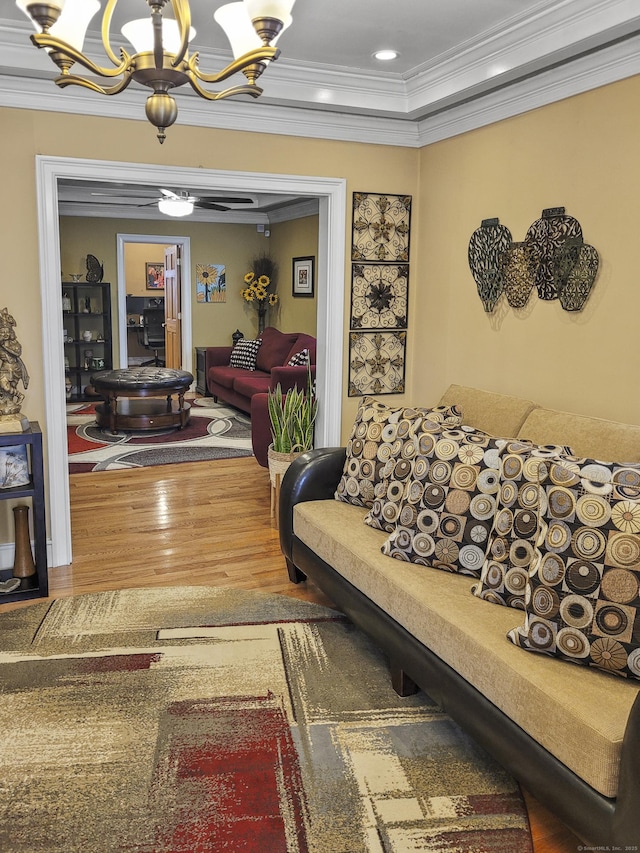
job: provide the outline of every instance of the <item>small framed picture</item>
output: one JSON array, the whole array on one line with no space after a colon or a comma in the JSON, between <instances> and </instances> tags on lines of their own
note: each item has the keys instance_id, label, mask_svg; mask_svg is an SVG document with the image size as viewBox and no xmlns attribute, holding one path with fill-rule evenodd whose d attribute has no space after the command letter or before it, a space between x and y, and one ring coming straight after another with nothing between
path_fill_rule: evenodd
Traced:
<instances>
[{"instance_id":1,"label":"small framed picture","mask_svg":"<svg viewBox=\"0 0 640 853\"><path fill-rule=\"evenodd\" d=\"M164 263L152 263L148 262L146 265L146 290L164 290Z\"/></svg>"},{"instance_id":2,"label":"small framed picture","mask_svg":"<svg viewBox=\"0 0 640 853\"><path fill-rule=\"evenodd\" d=\"M293 282L292 293L294 297L314 297L314 267L315 259L312 255L308 257L303 257L293 258L293 269L292 274Z\"/></svg>"}]
</instances>

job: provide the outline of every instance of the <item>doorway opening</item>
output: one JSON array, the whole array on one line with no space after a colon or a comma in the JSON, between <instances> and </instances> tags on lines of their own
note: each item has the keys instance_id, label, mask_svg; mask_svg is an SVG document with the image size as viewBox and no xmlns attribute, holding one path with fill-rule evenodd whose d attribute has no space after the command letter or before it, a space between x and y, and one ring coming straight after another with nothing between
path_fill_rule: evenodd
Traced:
<instances>
[{"instance_id":1,"label":"doorway opening","mask_svg":"<svg viewBox=\"0 0 640 853\"><path fill-rule=\"evenodd\" d=\"M117 241L117 299L119 342L118 365L122 368L134 363L129 360L130 352L135 346L137 354L140 346L138 334L140 323L135 323L135 317L141 315L147 301L163 299L163 294L161 290L156 291L147 289L146 282L143 288L132 286L130 276L128 281L127 256L129 248L142 245L157 246L158 259L164 255L164 246L175 245L179 247L181 259L180 326L180 368L193 373L191 298L191 250L189 237L146 234L134 234L118 233L116 237ZM135 311L129 309L137 308L139 303L143 310ZM132 303L132 295L135 300L140 300ZM163 307L163 301L157 307Z\"/></svg>"},{"instance_id":2,"label":"doorway opening","mask_svg":"<svg viewBox=\"0 0 640 853\"><path fill-rule=\"evenodd\" d=\"M59 276L60 264L60 243L58 209L58 181L66 179L121 183L162 185L169 181L206 191L247 192L265 192L318 198L319 213L317 333L318 337L316 382L319 397L323 402L316 424L316 446L323 447L340 444L343 383L344 305L346 214L346 180L342 178L224 171L57 157L37 155L36 162L43 352L43 374L48 472L48 504L50 528L49 567L72 563L66 422L65 380L62 335L62 295Z\"/></svg>"}]
</instances>

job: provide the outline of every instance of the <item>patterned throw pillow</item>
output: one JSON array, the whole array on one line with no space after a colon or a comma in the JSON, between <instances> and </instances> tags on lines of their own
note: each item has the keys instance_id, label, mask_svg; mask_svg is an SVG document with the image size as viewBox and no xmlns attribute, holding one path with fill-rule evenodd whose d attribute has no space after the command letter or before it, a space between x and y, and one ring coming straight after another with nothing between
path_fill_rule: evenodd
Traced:
<instances>
[{"instance_id":1,"label":"patterned throw pillow","mask_svg":"<svg viewBox=\"0 0 640 853\"><path fill-rule=\"evenodd\" d=\"M258 351L262 342L261 339L250 340L244 339L240 339L237 343L232 351L230 359L230 366L244 369L252 371L256 370L256 359Z\"/></svg>"},{"instance_id":2,"label":"patterned throw pillow","mask_svg":"<svg viewBox=\"0 0 640 853\"><path fill-rule=\"evenodd\" d=\"M347 446L347 454L342 476L335 493L336 500L371 508L375 497L374 488L402 455L404 446L411 441L425 419L444 426L455 426L461 424L462 412L457 406L441 406L430 408L413 408L407 407L391 408L371 397L366 396L361 401Z\"/></svg>"},{"instance_id":3,"label":"patterned throw pillow","mask_svg":"<svg viewBox=\"0 0 640 853\"><path fill-rule=\"evenodd\" d=\"M305 348L299 352L296 353L291 357L287 363L287 366L302 366L307 364L309 359L309 350Z\"/></svg>"},{"instance_id":4,"label":"patterned throw pillow","mask_svg":"<svg viewBox=\"0 0 640 853\"><path fill-rule=\"evenodd\" d=\"M497 439L468 425L452 430L444 430L437 435L421 434L417 454L413 461L411 475L406 479L402 502L398 504L397 525L382 547L383 553L394 558L440 569L479 577L485 557L496 509L496 498L499 487L499 452L509 441L505 439ZM383 509L383 514L389 519L391 514Z\"/></svg>"},{"instance_id":5,"label":"patterned throw pillow","mask_svg":"<svg viewBox=\"0 0 640 853\"><path fill-rule=\"evenodd\" d=\"M548 463L548 474L541 489L541 523L527 591L525 624L506 635L515 644L527 650L548 654L573 663L596 667L613 674L640 679L640 481L640 464L616 464L572 457L561 457Z\"/></svg>"},{"instance_id":6,"label":"patterned throw pillow","mask_svg":"<svg viewBox=\"0 0 640 853\"><path fill-rule=\"evenodd\" d=\"M539 526L540 502L539 484L545 482L548 474L548 468L544 461L560 454L571 454L571 448L556 446L539 446L526 442L510 442L500 454L500 486L497 496L496 514L479 582L472 587L473 594L487 601L520 609L525 608L525 594Z\"/></svg>"}]
</instances>

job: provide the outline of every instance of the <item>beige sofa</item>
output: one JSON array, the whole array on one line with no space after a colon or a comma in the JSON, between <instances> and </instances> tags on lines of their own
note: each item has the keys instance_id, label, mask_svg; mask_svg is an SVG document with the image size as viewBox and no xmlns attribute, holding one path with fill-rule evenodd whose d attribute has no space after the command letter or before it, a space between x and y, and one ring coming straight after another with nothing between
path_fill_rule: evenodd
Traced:
<instances>
[{"instance_id":1,"label":"beige sofa","mask_svg":"<svg viewBox=\"0 0 640 853\"><path fill-rule=\"evenodd\" d=\"M281 488L280 539L292 582L312 578L347 615L388 653L394 686L404 695L419 685L436 700L544 804L552 810L589 845L632 845L640 843L640 683L548 657L524 652L506 640L506 633L523 622L521 611L489 604L469 594L473 579L391 559L380 552L387 534L362 524L366 509L333 499L345 458L344 447L306 453L289 468ZM568 444L578 456L640 463L640 427L546 409L523 399L452 385L439 402L461 406L465 423L499 437L519 437L540 444Z\"/></svg>"}]
</instances>

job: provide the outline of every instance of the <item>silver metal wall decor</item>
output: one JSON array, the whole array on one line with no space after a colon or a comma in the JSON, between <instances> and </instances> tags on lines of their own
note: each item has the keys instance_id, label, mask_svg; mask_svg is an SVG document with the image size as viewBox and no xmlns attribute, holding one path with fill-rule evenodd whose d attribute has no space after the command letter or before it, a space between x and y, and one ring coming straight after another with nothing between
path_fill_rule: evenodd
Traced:
<instances>
[{"instance_id":1,"label":"silver metal wall decor","mask_svg":"<svg viewBox=\"0 0 640 853\"><path fill-rule=\"evenodd\" d=\"M405 373L406 331L380 332L360 332L352 331L349 335L349 383L348 390L349 396L361 396L369 394L379 395L384 394L403 393L405 389Z\"/></svg>"},{"instance_id":2,"label":"silver metal wall decor","mask_svg":"<svg viewBox=\"0 0 640 853\"><path fill-rule=\"evenodd\" d=\"M405 359L408 312L410 222L412 197L404 195L354 192L352 204L352 266L349 359L348 396L401 393L405 391Z\"/></svg>"},{"instance_id":3,"label":"silver metal wall decor","mask_svg":"<svg viewBox=\"0 0 640 853\"><path fill-rule=\"evenodd\" d=\"M548 301L559 299L562 308L568 311L581 311L595 282L599 266L598 254L594 247L584 243L581 224L574 217L566 215L564 207L543 209L541 217L529 226L524 242L511 242L510 230L500 225L497 218L485 220L472 234L468 249L468 260L485 312L493 311L503 292L511 308L523 308L535 287L539 298Z\"/></svg>"}]
</instances>

